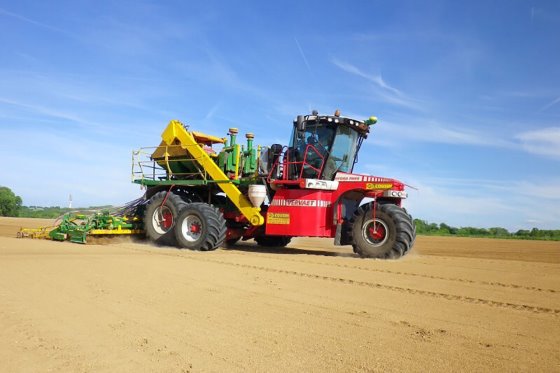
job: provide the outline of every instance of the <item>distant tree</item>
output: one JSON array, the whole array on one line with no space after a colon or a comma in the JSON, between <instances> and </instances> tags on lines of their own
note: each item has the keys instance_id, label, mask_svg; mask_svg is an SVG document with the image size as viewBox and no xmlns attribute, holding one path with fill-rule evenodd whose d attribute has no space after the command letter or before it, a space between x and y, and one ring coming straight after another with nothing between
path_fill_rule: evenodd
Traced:
<instances>
[{"instance_id":1,"label":"distant tree","mask_svg":"<svg viewBox=\"0 0 560 373\"><path fill-rule=\"evenodd\" d=\"M436 232L440 229L439 228L438 224L434 223L430 223L432 224L427 225L427 231L430 232Z\"/></svg>"},{"instance_id":2,"label":"distant tree","mask_svg":"<svg viewBox=\"0 0 560 373\"><path fill-rule=\"evenodd\" d=\"M446 235L450 233L449 230L450 227L446 224L444 223L440 223L439 226L438 233Z\"/></svg>"},{"instance_id":3,"label":"distant tree","mask_svg":"<svg viewBox=\"0 0 560 373\"><path fill-rule=\"evenodd\" d=\"M425 233L429 230L425 227L429 224L426 221L418 219L414 219L414 224L416 227L416 232L421 233Z\"/></svg>"},{"instance_id":4,"label":"distant tree","mask_svg":"<svg viewBox=\"0 0 560 373\"><path fill-rule=\"evenodd\" d=\"M516 237L528 237L530 235L530 231L529 230L519 229L515 234Z\"/></svg>"},{"instance_id":5,"label":"distant tree","mask_svg":"<svg viewBox=\"0 0 560 373\"><path fill-rule=\"evenodd\" d=\"M450 226L445 223L440 223L439 228L439 233L447 235L456 235L458 231L458 229L454 227Z\"/></svg>"},{"instance_id":6,"label":"distant tree","mask_svg":"<svg viewBox=\"0 0 560 373\"><path fill-rule=\"evenodd\" d=\"M471 228L469 227L462 227L458 229L457 234L457 235L462 236L468 236L472 235Z\"/></svg>"},{"instance_id":7,"label":"distant tree","mask_svg":"<svg viewBox=\"0 0 560 373\"><path fill-rule=\"evenodd\" d=\"M530 234L531 238L536 238L542 236L542 232L537 228L532 228L532 231L531 229Z\"/></svg>"},{"instance_id":8,"label":"distant tree","mask_svg":"<svg viewBox=\"0 0 560 373\"><path fill-rule=\"evenodd\" d=\"M22 203L21 197L15 195L10 188L0 186L0 216L18 216Z\"/></svg>"},{"instance_id":9,"label":"distant tree","mask_svg":"<svg viewBox=\"0 0 560 373\"><path fill-rule=\"evenodd\" d=\"M489 233L491 236L498 237L509 237L510 235L509 231L507 229L500 227L491 227L493 228L489 228Z\"/></svg>"}]
</instances>

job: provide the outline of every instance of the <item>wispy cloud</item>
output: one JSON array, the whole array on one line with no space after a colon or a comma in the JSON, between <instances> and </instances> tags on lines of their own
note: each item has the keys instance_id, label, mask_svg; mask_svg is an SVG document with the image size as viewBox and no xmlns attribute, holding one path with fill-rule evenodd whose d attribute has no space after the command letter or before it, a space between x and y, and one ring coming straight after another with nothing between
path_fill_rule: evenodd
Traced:
<instances>
[{"instance_id":1,"label":"wispy cloud","mask_svg":"<svg viewBox=\"0 0 560 373\"><path fill-rule=\"evenodd\" d=\"M340 61L336 59L332 59L332 63L343 71L360 77L371 83L374 88L374 93L376 97L388 103L403 107L415 109L422 109L418 101L411 98L406 95L400 90L387 83L383 78L381 74L369 74L363 71L356 66L346 62Z\"/></svg>"},{"instance_id":2,"label":"wispy cloud","mask_svg":"<svg viewBox=\"0 0 560 373\"><path fill-rule=\"evenodd\" d=\"M431 119L418 120L418 118L404 121L405 124L394 122L386 119L381 126L377 129L379 137L389 136L387 139L390 145L393 137L399 141L406 139L417 142L463 145L485 146L490 147L512 147L513 143L509 141L493 136L486 131L472 129L466 126L453 125L448 123L444 124L438 121Z\"/></svg>"},{"instance_id":3,"label":"wispy cloud","mask_svg":"<svg viewBox=\"0 0 560 373\"><path fill-rule=\"evenodd\" d=\"M294 39L295 41L301 56L304 62L307 67L307 68L311 73L311 68L304 52L297 38L295 36Z\"/></svg>"},{"instance_id":4,"label":"wispy cloud","mask_svg":"<svg viewBox=\"0 0 560 373\"><path fill-rule=\"evenodd\" d=\"M382 124L375 128L376 146L399 147L405 142L444 144L474 146L507 149L511 151L519 151L555 159L560 159L560 127L548 127L516 134L493 133L487 128L476 129L468 126L445 123L430 119L406 118L397 121L383 120ZM371 143L365 142L366 146Z\"/></svg>"},{"instance_id":5,"label":"wispy cloud","mask_svg":"<svg viewBox=\"0 0 560 373\"><path fill-rule=\"evenodd\" d=\"M556 22L560 21L560 14L554 12L549 9L547 9L532 7L531 10L531 22L535 22L533 21L540 19L546 21Z\"/></svg>"},{"instance_id":6,"label":"wispy cloud","mask_svg":"<svg viewBox=\"0 0 560 373\"><path fill-rule=\"evenodd\" d=\"M394 166L389 169L373 164L366 164L365 169L379 176L395 177L418 189L408 189L409 198L404 202L405 206L414 217L438 223L443 221L454 226L478 226L482 227L503 226L511 231L530 228L535 224L544 229L557 229L560 218L560 197L557 192L560 188L560 177L546 177L536 181L528 177L525 179L477 178L474 174L472 178L445 177L446 172L438 173L442 176L433 176L426 172L425 168L411 167L407 164ZM537 198L542 201L539 209L534 209L534 202ZM528 223L534 220L539 222Z\"/></svg>"},{"instance_id":7,"label":"wispy cloud","mask_svg":"<svg viewBox=\"0 0 560 373\"><path fill-rule=\"evenodd\" d=\"M333 62L336 66L345 71L361 77L388 91L393 93L399 96L403 96L402 92L395 88L388 85L382 78L381 74L377 75L373 75L367 74L359 69L359 68L351 64L337 60L338 59L333 59L332 63Z\"/></svg>"},{"instance_id":8,"label":"wispy cloud","mask_svg":"<svg viewBox=\"0 0 560 373\"><path fill-rule=\"evenodd\" d=\"M530 153L535 154L542 155L558 159L560 159L560 127L551 127L547 128L544 128L532 131L524 132L516 136L516 139L520 141L523 149Z\"/></svg>"},{"instance_id":9,"label":"wispy cloud","mask_svg":"<svg viewBox=\"0 0 560 373\"><path fill-rule=\"evenodd\" d=\"M558 222L560 218L560 201L550 189L545 190L539 189L537 184L526 181L516 182L507 182L493 181L490 185L466 183L462 184L455 182L450 185L443 180L439 182L429 179L424 179L420 177L411 181L419 190L409 190L409 199L404 203L414 217L425 219L432 222L440 222L444 216L445 222L454 226L503 226L511 231L530 228L529 221L538 220L538 225L545 229L558 229ZM545 198L546 202L539 209L535 209L534 202L535 198ZM558 182L551 182L551 186L560 186Z\"/></svg>"},{"instance_id":10,"label":"wispy cloud","mask_svg":"<svg viewBox=\"0 0 560 373\"><path fill-rule=\"evenodd\" d=\"M507 180L501 179L497 180L489 179L465 178L433 177L423 177L423 181L431 185L438 185L442 187L466 190L486 194L490 194L498 193L504 195L518 195L555 201L560 201L560 195L557 190L560 190L560 178L549 178L539 182L535 182L531 180Z\"/></svg>"},{"instance_id":11,"label":"wispy cloud","mask_svg":"<svg viewBox=\"0 0 560 373\"><path fill-rule=\"evenodd\" d=\"M544 111L559 103L560 103L560 97L557 97L557 98L553 100L541 108L539 111Z\"/></svg>"},{"instance_id":12,"label":"wispy cloud","mask_svg":"<svg viewBox=\"0 0 560 373\"><path fill-rule=\"evenodd\" d=\"M207 120L208 120L212 119L218 110L220 106L220 104L219 102L212 106L206 115L204 119Z\"/></svg>"},{"instance_id":13,"label":"wispy cloud","mask_svg":"<svg viewBox=\"0 0 560 373\"><path fill-rule=\"evenodd\" d=\"M0 124L5 123L11 127L20 125L30 128L38 128L41 126L49 129L54 132L59 133L70 131L76 131L81 132L84 136L106 136L109 132L116 138L122 138L131 132L123 124L122 117L117 113L107 115L97 109L109 110L108 106L104 105L86 108L76 108L62 102L46 104L36 104L32 98L29 102L18 99L5 98L0 97L0 107L3 119ZM149 120L150 116L146 116L145 119L135 119L134 124L138 127L142 126L146 128L151 128L151 124Z\"/></svg>"},{"instance_id":14,"label":"wispy cloud","mask_svg":"<svg viewBox=\"0 0 560 373\"><path fill-rule=\"evenodd\" d=\"M85 125L90 123L82 118L73 114L46 107L40 105L36 105L18 101L4 98L0 97L0 104L4 104L19 107L32 112L54 118L72 122L79 124Z\"/></svg>"},{"instance_id":15,"label":"wispy cloud","mask_svg":"<svg viewBox=\"0 0 560 373\"><path fill-rule=\"evenodd\" d=\"M47 29L54 31L63 33L67 33L66 31L61 29L42 22L37 21L19 14L0 8L0 15L1 15L13 18L32 25Z\"/></svg>"},{"instance_id":16,"label":"wispy cloud","mask_svg":"<svg viewBox=\"0 0 560 373\"><path fill-rule=\"evenodd\" d=\"M74 196L76 204L83 206L98 204L121 204L141 194L137 186L130 183L130 144L114 144L105 137L92 137L81 131L74 131L67 128L62 131L54 131L50 128L38 126L32 131L28 130L23 134L20 128L0 126L0 138L14 140L4 142L1 150L6 166L2 182L13 187L16 192L21 195L26 205L64 205L69 192ZM102 179L106 187L101 194L98 186L86 181L91 179L92 175ZM27 151L22 152L21 148L24 142ZM41 180L40 188L37 188L36 180ZM59 170L55 177L52 170Z\"/></svg>"}]
</instances>

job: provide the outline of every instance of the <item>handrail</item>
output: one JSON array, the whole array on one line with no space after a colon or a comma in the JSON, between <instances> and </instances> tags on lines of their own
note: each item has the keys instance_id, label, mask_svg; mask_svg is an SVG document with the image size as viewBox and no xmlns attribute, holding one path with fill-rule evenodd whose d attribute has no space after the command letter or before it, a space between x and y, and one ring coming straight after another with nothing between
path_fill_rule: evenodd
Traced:
<instances>
[{"instance_id":1,"label":"handrail","mask_svg":"<svg viewBox=\"0 0 560 373\"><path fill-rule=\"evenodd\" d=\"M319 150L314 146L310 144L307 144L305 149L304 156L302 161L290 161L290 150L293 149L286 146L283 147L281 155L274 163L267 177L267 183L284 184L293 184L304 178L303 175L304 171L311 169L317 174L317 178L321 176L325 163L325 158ZM309 153L314 153L318 156L317 160L320 160L320 164L318 168L309 162L308 157ZM298 179L290 179L290 169L295 166L297 170L299 165ZM276 179L272 177L280 166L282 166L280 179Z\"/></svg>"}]
</instances>

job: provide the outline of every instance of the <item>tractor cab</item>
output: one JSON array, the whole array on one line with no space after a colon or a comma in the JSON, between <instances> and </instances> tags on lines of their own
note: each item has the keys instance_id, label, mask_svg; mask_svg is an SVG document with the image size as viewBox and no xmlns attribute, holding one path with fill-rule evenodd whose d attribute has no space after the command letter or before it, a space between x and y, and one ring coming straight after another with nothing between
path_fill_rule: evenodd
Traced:
<instances>
[{"instance_id":1,"label":"tractor cab","mask_svg":"<svg viewBox=\"0 0 560 373\"><path fill-rule=\"evenodd\" d=\"M369 126L376 122L376 118L372 117L365 121L361 121L340 116L338 109L333 116L319 114L315 111L310 115L299 115L294 122L292 135L285 158L288 180L295 180L307 178L314 179L333 180L338 171L351 173L357 160L357 155L363 141L369 133Z\"/></svg>"}]
</instances>

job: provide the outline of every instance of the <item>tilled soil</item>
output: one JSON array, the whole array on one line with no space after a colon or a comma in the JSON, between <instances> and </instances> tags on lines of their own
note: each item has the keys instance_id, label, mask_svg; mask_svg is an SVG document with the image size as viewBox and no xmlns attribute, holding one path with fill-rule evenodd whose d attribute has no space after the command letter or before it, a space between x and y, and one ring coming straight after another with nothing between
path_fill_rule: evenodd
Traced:
<instances>
[{"instance_id":1,"label":"tilled soil","mask_svg":"<svg viewBox=\"0 0 560 373\"><path fill-rule=\"evenodd\" d=\"M282 371L560 371L560 242L548 242L418 237L414 251L398 261L363 260L354 256L349 247L334 247L328 239L295 239L286 250L264 250L250 243L206 253L149 246L146 242L105 239L86 245L14 238L18 227L49 225L50 221L0 218L0 361L4 372L60 371L83 372L118 372Z\"/></svg>"}]
</instances>

